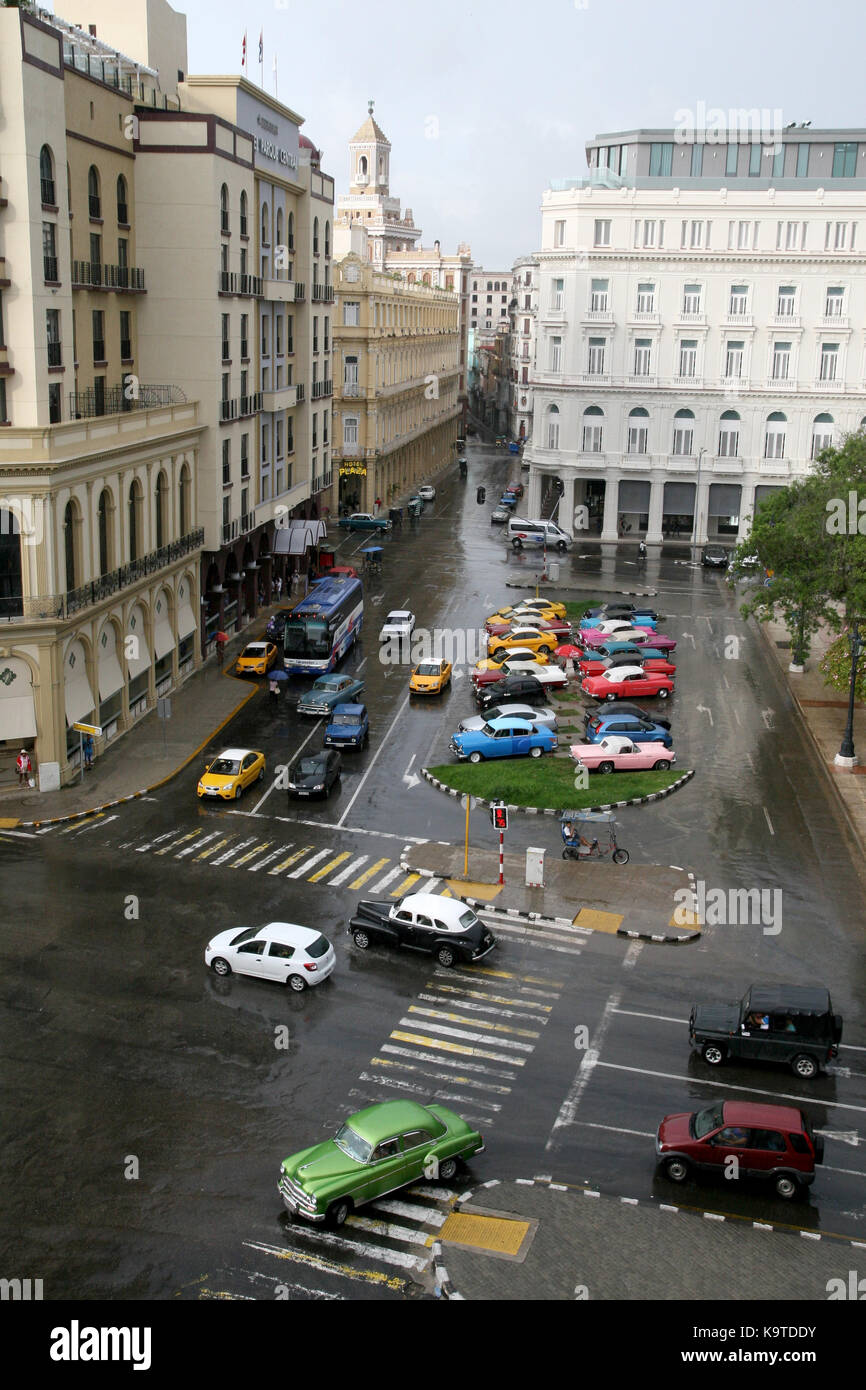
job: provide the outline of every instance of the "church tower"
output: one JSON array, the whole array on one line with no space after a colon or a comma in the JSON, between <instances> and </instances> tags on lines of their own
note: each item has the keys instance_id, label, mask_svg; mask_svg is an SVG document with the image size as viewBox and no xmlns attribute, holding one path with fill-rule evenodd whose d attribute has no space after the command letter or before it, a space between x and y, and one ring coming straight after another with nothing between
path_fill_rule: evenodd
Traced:
<instances>
[{"instance_id":1,"label":"church tower","mask_svg":"<svg viewBox=\"0 0 866 1390\"><path fill-rule=\"evenodd\" d=\"M368 116L349 144L350 181L349 192L336 201L336 226L352 228L354 233L363 228L367 258L378 269L384 269L388 254L412 251L423 233L414 224L410 208L401 213L400 200L389 194L391 144L373 117L374 102L368 102Z\"/></svg>"},{"instance_id":2,"label":"church tower","mask_svg":"<svg viewBox=\"0 0 866 1390\"><path fill-rule=\"evenodd\" d=\"M368 104L368 116L349 144L350 160L350 192L354 194L367 193L388 197L389 189L389 165L391 145L384 133L373 118L374 103L371 99Z\"/></svg>"}]
</instances>

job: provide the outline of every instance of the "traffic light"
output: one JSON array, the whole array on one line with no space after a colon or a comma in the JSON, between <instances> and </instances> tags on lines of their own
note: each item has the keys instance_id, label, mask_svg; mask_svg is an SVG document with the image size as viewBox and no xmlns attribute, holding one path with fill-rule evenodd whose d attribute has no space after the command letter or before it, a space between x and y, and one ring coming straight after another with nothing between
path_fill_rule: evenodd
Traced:
<instances>
[{"instance_id":1,"label":"traffic light","mask_svg":"<svg viewBox=\"0 0 866 1390\"><path fill-rule=\"evenodd\" d=\"M491 820L494 829L504 832L508 829L508 811L507 806L503 803L496 803L491 808Z\"/></svg>"},{"instance_id":2,"label":"traffic light","mask_svg":"<svg viewBox=\"0 0 866 1390\"><path fill-rule=\"evenodd\" d=\"M482 486L478 486L476 495L478 504L484 504L486 500L486 489Z\"/></svg>"}]
</instances>

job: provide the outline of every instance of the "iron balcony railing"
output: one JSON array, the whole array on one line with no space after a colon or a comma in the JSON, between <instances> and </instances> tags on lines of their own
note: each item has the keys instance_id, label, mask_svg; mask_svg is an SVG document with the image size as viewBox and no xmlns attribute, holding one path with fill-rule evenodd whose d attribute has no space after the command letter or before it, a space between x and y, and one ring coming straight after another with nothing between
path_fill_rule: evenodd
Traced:
<instances>
[{"instance_id":1,"label":"iron balcony railing","mask_svg":"<svg viewBox=\"0 0 866 1390\"><path fill-rule=\"evenodd\" d=\"M241 418L253 415L262 410L262 391L250 394L239 397L239 414Z\"/></svg>"},{"instance_id":2,"label":"iron balcony railing","mask_svg":"<svg viewBox=\"0 0 866 1390\"><path fill-rule=\"evenodd\" d=\"M45 281L49 281L53 282L58 280L58 260L56 256L50 255L43 255L43 269Z\"/></svg>"},{"instance_id":3,"label":"iron balcony railing","mask_svg":"<svg viewBox=\"0 0 866 1390\"><path fill-rule=\"evenodd\" d=\"M233 272L219 271L219 293L224 294L259 297L263 295L263 282L261 277Z\"/></svg>"},{"instance_id":4,"label":"iron balcony railing","mask_svg":"<svg viewBox=\"0 0 866 1390\"><path fill-rule=\"evenodd\" d=\"M129 225L128 210L128 206L126 203L118 202L117 207L117 220L119 224L125 225Z\"/></svg>"},{"instance_id":5,"label":"iron balcony railing","mask_svg":"<svg viewBox=\"0 0 866 1390\"><path fill-rule=\"evenodd\" d=\"M329 303L333 302L334 296L334 288L329 285L313 283L312 298L314 302L324 302Z\"/></svg>"},{"instance_id":6,"label":"iron balcony railing","mask_svg":"<svg viewBox=\"0 0 866 1390\"><path fill-rule=\"evenodd\" d=\"M304 300L306 296L306 286L304 282L294 281L295 295L295 302L300 302Z\"/></svg>"},{"instance_id":7,"label":"iron balcony railing","mask_svg":"<svg viewBox=\"0 0 866 1390\"><path fill-rule=\"evenodd\" d=\"M133 377L127 383L100 390L91 387L81 391L69 393L69 411L72 419L121 413L135 409L146 409L184 403L187 398L180 388L170 385L147 385L139 383Z\"/></svg>"},{"instance_id":8,"label":"iron balcony railing","mask_svg":"<svg viewBox=\"0 0 866 1390\"><path fill-rule=\"evenodd\" d=\"M323 397L332 395L333 387L333 382L326 378L325 380L314 382L312 388L312 399L319 399Z\"/></svg>"},{"instance_id":9,"label":"iron balcony railing","mask_svg":"<svg viewBox=\"0 0 866 1390\"><path fill-rule=\"evenodd\" d=\"M295 384L296 399L296 403L302 403L305 399L305 384Z\"/></svg>"},{"instance_id":10,"label":"iron balcony railing","mask_svg":"<svg viewBox=\"0 0 866 1390\"><path fill-rule=\"evenodd\" d=\"M74 286L141 292L145 291L145 276L143 268L79 260L72 260L72 282Z\"/></svg>"},{"instance_id":11,"label":"iron balcony railing","mask_svg":"<svg viewBox=\"0 0 866 1390\"><path fill-rule=\"evenodd\" d=\"M53 179L47 179L43 178L40 180L41 188L41 201L43 205L50 206L56 206L55 191L55 183Z\"/></svg>"},{"instance_id":12,"label":"iron balcony railing","mask_svg":"<svg viewBox=\"0 0 866 1390\"><path fill-rule=\"evenodd\" d=\"M48 360L49 367L58 367L62 365L62 344L59 342L48 342L47 346Z\"/></svg>"}]
</instances>

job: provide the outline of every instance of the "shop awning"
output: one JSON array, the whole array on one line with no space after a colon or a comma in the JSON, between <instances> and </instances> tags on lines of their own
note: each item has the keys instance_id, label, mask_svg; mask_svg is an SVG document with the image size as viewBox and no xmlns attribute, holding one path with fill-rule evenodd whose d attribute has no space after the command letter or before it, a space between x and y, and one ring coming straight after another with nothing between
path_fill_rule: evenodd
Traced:
<instances>
[{"instance_id":1,"label":"shop awning","mask_svg":"<svg viewBox=\"0 0 866 1390\"><path fill-rule=\"evenodd\" d=\"M664 493L663 510L664 514L690 514L693 510L695 490L695 484L690 482L666 482L664 486Z\"/></svg>"},{"instance_id":2,"label":"shop awning","mask_svg":"<svg viewBox=\"0 0 866 1390\"><path fill-rule=\"evenodd\" d=\"M196 628L196 620L191 605L187 602L182 602L178 611L178 642L193 634Z\"/></svg>"},{"instance_id":3,"label":"shop awning","mask_svg":"<svg viewBox=\"0 0 866 1390\"><path fill-rule=\"evenodd\" d=\"M120 690L125 682L114 644L110 649L106 648L100 655L98 674L99 691L100 701L106 701Z\"/></svg>"},{"instance_id":4,"label":"shop awning","mask_svg":"<svg viewBox=\"0 0 866 1390\"><path fill-rule=\"evenodd\" d=\"M82 669L78 672L67 676L65 687L65 703L66 721L69 726L91 714L96 709L96 703L87 677L86 670Z\"/></svg>"},{"instance_id":5,"label":"shop awning","mask_svg":"<svg viewBox=\"0 0 866 1390\"><path fill-rule=\"evenodd\" d=\"M737 484L711 484L709 491L708 516L714 516L731 517L739 515L741 492L741 486Z\"/></svg>"},{"instance_id":6,"label":"shop awning","mask_svg":"<svg viewBox=\"0 0 866 1390\"><path fill-rule=\"evenodd\" d=\"M127 674L129 682L134 679L150 668L151 664L151 659L148 644L142 633L138 638L138 655L127 659Z\"/></svg>"},{"instance_id":7,"label":"shop awning","mask_svg":"<svg viewBox=\"0 0 866 1390\"><path fill-rule=\"evenodd\" d=\"M305 553L308 549L317 545L326 537L326 527L324 521L311 519L291 521L287 526L278 528L275 533L273 551L274 555L300 555Z\"/></svg>"},{"instance_id":8,"label":"shop awning","mask_svg":"<svg viewBox=\"0 0 866 1390\"><path fill-rule=\"evenodd\" d=\"M0 741L14 739L35 737L37 733L34 699L31 695L8 696L0 700Z\"/></svg>"},{"instance_id":9,"label":"shop awning","mask_svg":"<svg viewBox=\"0 0 866 1390\"><path fill-rule=\"evenodd\" d=\"M175 641L168 615L166 612L158 616L155 626L154 638L156 659L160 660L174 650Z\"/></svg>"},{"instance_id":10,"label":"shop awning","mask_svg":"<svg viewBox=\"0 0 866 1390\"><path fill-rule=\"evenodd\" d=\"M619 483L618 508L619 512L638 513L648 513L650 497L650 481L625 480Z\"/></svg>"}]
</instances>

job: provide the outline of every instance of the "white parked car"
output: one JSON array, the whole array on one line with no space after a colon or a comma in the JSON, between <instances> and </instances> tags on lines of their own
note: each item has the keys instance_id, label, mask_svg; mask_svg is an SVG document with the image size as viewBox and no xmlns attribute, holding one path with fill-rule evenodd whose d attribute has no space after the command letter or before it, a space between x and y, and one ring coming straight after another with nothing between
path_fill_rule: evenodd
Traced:
<instances>
[{"instance_id":1,"label":"white parked car","mask_svg":"<svg viewBox=\"0 0 866 1390\"><path fill-rule=\"evenodd\" d=\"M415 615L407 610L392 610L387 616L380 632L380 642L409 640L416 624Z\"/></svg>"},{"instance_id":2,"label":"white parked car","mask_svg":"<svg viewBox=\"0 0 866 1390\"><path fill-rule=\"evenodd\" d=\"M436 496L436 491L435 487L429 484L424 484L417 489L418 495L425 501L434 501Z\"/></svg>"},{"instance_id":3,"label":"white parked car","mask_svg":"<svg viewBox=\"0 0 866 1390\"><path fill-rule=\"evenodd\" d=\"M260 927L234 928L221 932L208 943L205 952L205 963L218 975L224 977L233 973L249 975L286 984L295 992L301 992L308 986L319 984L331 974L335 965L335 954L331 942L316 929L285 922L273 922Z\"/></svg>"},{"instance_id":4,"label":"white parked car","mask_svg":"<svg viewBox=\"0 0 866 1390\"><path fill-rule=\"evenodd\" d=\"M539 729L544 728L557 732L557 719L555 711L549 707L534 708L521 703L504 703L488 709L484 715L466 717L458 724L458 732L468 732L475 731L494 720L511 718L525 720L532 723Z\"/></svg>"}]
</instances>

